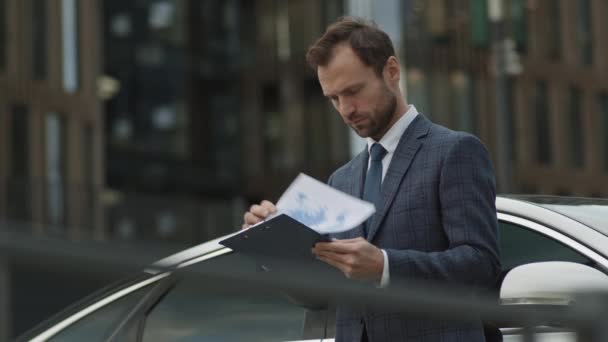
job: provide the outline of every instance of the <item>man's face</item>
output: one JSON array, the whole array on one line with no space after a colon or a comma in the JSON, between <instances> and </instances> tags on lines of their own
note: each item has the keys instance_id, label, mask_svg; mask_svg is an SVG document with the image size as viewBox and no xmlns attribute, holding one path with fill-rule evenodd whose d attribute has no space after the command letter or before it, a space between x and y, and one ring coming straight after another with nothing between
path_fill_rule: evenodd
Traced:
<instances>
[{"instance_id":1,"label":"man's face","mask_svg":"<svg viewBox=\"0 0 608 342\"><path fill-rule=\"evenodd\" d=\"M333 56L328 64L317 68L317 73L324 95L329 98L336 109L340 114L345 123L349 126L361 137L371 137L378 142L395 121L397 101L396 96L387 83L384 76L380 76L370 67L365 65L347 44L342 44L334 47Z\"/></svg>"}]
</instances>

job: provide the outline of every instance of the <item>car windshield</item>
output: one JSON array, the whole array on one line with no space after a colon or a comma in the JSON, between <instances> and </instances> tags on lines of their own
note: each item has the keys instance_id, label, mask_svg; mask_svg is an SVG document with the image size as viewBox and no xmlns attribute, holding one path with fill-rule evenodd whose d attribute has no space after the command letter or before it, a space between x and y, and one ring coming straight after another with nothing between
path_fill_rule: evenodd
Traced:
<instances>
[{"instance_id":1,"label":"car windshield","mask_svg":"<svg viewBox=\"0 0 608 342\"><path fill-rule=\"evenodd\" d=\"M551 196L519 196L516 198L534 203L540 206L556 212L582 223L598 231L603 234L608 236L608 200L603 199L585 198L570 198Z\"/></svg>"}]
</instances>

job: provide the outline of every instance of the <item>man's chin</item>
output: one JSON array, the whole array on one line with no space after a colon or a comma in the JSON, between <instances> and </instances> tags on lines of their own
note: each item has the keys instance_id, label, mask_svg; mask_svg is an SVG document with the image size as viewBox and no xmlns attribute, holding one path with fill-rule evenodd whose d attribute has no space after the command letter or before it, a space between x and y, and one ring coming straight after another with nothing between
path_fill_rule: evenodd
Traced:
<instances>
[{"instance_id":1,"label":"man's chin","mask_svg":"<svg viewBox=\"0 0 608 342\"><path fill-rule=\"evenodd\" d=\"M351 127L352 129L359 137L364 138L373 138L373 137L378 135L379 132L375 131L377 130L365 129L358 129L354 127Z\"/></svg>"},{"instance_id":2,"label":"man's chin","mask_svg":"<svg viewBox=\"0 0 608 342\"><path fill-rule=\"evenodd\" d=\"M359 137L364 138L368 138L370 135L368 130L360 129L354 128L356 127L351 127L352 129Z\"/></svg>"}]
</instances>

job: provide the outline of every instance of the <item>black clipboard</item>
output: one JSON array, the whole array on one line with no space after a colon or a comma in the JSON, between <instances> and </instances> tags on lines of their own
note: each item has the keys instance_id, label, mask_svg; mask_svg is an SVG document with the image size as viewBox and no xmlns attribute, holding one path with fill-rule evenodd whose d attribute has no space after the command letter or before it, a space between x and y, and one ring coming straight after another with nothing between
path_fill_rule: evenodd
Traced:
<instances>
[{"instance_id":1,"label":"black clipboard","mask_svg":"<svg viewBox=\"0 0 608 342\"><path fill-rule=\"evenodd\" d=\"M330 241L329 236L317 232L287 215L281 214L262 223L252 227L238 234L223 240L219 243L239 253L250 256L259 262L263 270L268 271L285 267L296 264L317 266L321 264L326 265L316 259L311 250L316 242Z\"/></svg>"},{"instance_id":2,"label":"black clipboard","mask_svg":"<svg viewBox=\"0 0 608 342\"><path fill-rule=\"evenodd\" d=\"M312 249L317 242L331 241L329 235L319 233L289 216L284 214L279 215L221 241L219 243L253 259L257 265L259 271L272 277L295 279L318 279L328 283L341 284L346 278L335 268L317 259L312 253ZM324 293L312 293L291 288L283 293L294 304L313 310L326 309L329 299Z\"/></svg>"}]
</instances>

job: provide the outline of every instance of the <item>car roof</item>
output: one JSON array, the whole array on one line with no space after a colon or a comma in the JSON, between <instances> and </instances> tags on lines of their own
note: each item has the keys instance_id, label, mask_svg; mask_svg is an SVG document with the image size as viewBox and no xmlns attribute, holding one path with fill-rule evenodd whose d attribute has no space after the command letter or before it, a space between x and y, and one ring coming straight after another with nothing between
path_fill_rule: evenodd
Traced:
<instances>
[{"instance_id":1,"label":"car roof","mask_svg":"<svg viewBox=\"0 0 608 342\"><path fill-rule=\"evenodd\" d=\"M530 200L533 196L498 196L496 202L496 207L499 214L505 214L521 218L545 226L581 243L608 259L608 236L590 226L563 213ZM553 198L553 200L558 201L565 199ZM571 207L571 211L578 207Z\"/></svg>"},{"instance_id":2,"label":"car roof","mask_svg":"<svg viewBox=\"0 0 608 342\"><path fill-rule=\"evenodd\" d=\"M537 195L514 195L504 197L529 202L549 210L553 211L577 221L590 227L608 237L608 199L592 198L555 196Z\"/></svg>"}]
</instances>

